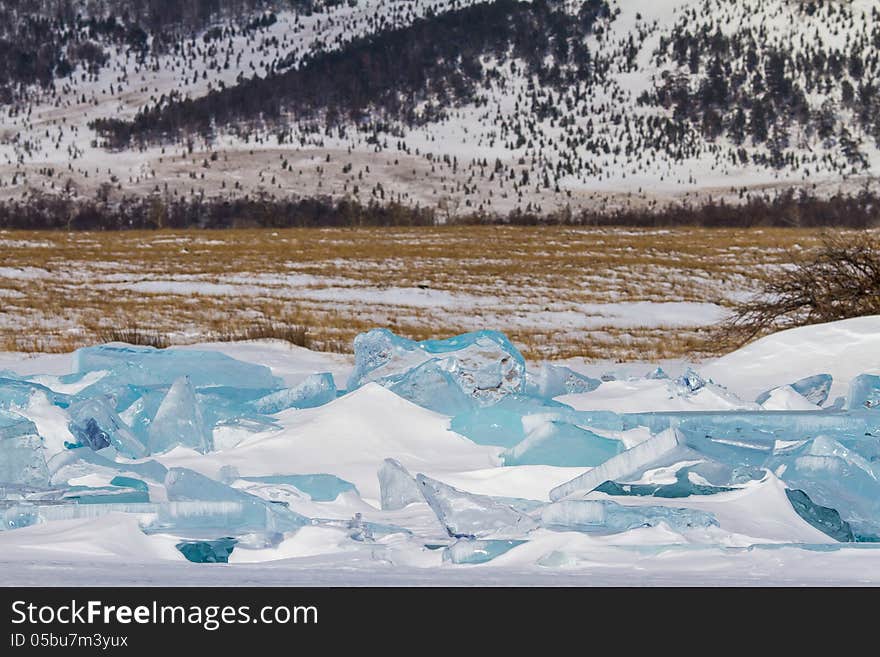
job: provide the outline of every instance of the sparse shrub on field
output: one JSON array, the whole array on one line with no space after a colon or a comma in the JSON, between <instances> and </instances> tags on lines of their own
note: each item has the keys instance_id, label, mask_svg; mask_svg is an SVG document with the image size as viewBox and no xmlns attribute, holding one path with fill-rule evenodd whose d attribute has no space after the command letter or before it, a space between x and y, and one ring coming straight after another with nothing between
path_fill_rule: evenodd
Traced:
<instances>
[{"instance_id":1,"label":"sparse shrub on field","mask_svg":"<svg viewBox=\"0 0 880 657\"><path fill-rule=\"evenodd\" d=\"M739 346L763 334L784 329L868 315L880 314L880 238L867 232L852 234L831 234L824 236L819 247L800 255L792 254L792 266L775 271L767 277L759 294L735 307L734 315L718 328L717 336L731 346Z\"/></svg>"},{"instance_id":2,"label":"sparse shrub on field","mask_svg":"<svg viewBox=\"0 0 880 657\"><path fill-rule=\"evenodd\" d=\"M141 346L149 346L161 349L170 346L170 342L166 336L157 331L144 329L134 324L129 324L125 326L111 327L105 329L98 333L98 340L103 343L112 342L119 342Z\"/></svg>"},{"instance_id":3,"label":"sparse shrub on field","mask_svg":"<svg viewBox=\"0 0 880 657\"><path fill-rule=\"evenodd\" d=\"M211 335L212 339L227 342L268 339L282 340L298 346L309 348L312 342L308 326L281 321L262 320L245 326L241 326L215 336Z\"/></svg>"}]
</instances>

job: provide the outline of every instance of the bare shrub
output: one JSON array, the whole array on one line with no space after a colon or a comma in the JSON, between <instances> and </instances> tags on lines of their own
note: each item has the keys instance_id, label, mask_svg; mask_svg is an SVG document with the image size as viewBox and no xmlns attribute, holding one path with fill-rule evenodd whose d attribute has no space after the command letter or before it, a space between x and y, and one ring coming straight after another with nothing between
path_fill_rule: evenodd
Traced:
<instances>
[{"instance_id":1,"label":"bare shrub","mask_svg":"<svg viewBox=\"0 0 880 657\"><path fill-rule=\"evenodd\" d=\"M122 327L110 327L103 330L97 336L101 342L121 342L133 345L154 347L159 349L163 349L171 345L167 337L157 331L143 329L134 324L130 324Z\"/></svg>"},{"instance_id":2,"label":"bare shrub","mask_svg":"<svg viewBox=\"0 0 880 657\"><path fill-rule=\"evenodd\" d=\"M210 336L220 341L228 342L254 340L269 339L283 340L295 345L308 348L312 342L308 327L303 325L276 321L263 320L246 326L240 326L216 336Z\"/></svg>"},{"instance_id":3,"label":"bare shrub","mask_svg":"<svg viewBox=\"0 0 880 657\"><path fill-rule=\"evenodd\" d=\"M875 314L880 314L880 239L868 232L855 233L828 234L823 237L819 247L804 254L792 255L792 265L767 276L760 293L735 307L732 317L718 327L716 336L728 346L740 346L763 334L795 327Z\"/></svg>"}]
</instances>

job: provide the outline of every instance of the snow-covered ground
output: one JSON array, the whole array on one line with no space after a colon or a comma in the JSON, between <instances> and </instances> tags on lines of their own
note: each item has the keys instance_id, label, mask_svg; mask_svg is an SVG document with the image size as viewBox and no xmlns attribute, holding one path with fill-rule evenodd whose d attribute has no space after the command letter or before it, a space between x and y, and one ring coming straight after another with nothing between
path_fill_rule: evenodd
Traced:
<instances>
[{"instance_id":1,"label":"snow-covered ground","mask_svg":"<svg viewBox=\"0 0 880 657\"><path fill-rule=\"evenodd\" d=\"M227 564L190 564L175 547L178 538L165 533L144 534L139 527L149 514L122 513L47 522L0 533L0 584L7 585L440 585L767 585L880 584L880 552L874 543L839 543L798 515L786 496L786 484L773 471L726 492L685 497L613 497L628 508L665 506L712 514L717 523L682 527L662 522L617 532L556 531L543 526L528 532L524 542L482 564L452 563L442 557L450 538L430 505L417 501L395 510L381 510L378 472L386 458L394 458L408 469L472 494L526 500L537 506L550 502L551 490L591 469L548 465L501 465L502 447L477 443L450 429L450 417L412 403L376 383L369 383L316 408L284 410L273 416L276 428L214 438L225 446L205 454L181 446L152 457L167 467L186 467L216 479L233 467L239 477L233 487L287 502L288 508L304 516L329 521L285 533L281 542L267 547L235 548ZM754 399L761 392L819 372L834 377L828 403L845 394L856 374L880 374L880 315L797 329L770 336L729 355L700 365L701 376L715 381L688 395L670 394L670 379L646 378L643 366L565 361L567 366L586 374L617 373L593 391L560 396L558 400L584 411L719 411L761 409ZM341 389L352 374L352 358L267 342L197 344L183 349L221 352L243 362L265 365L288 386L295 386L314 372L330 372ZM0 368L22 375L42 374L35 381L69 394L95 382L93 378L66 385L56 378L75 370L71 355L26 355L0 353ZM332 473L356 486L325 502L288 488L255 483L249 476ZM18 411L35 422L45 440L67 434L63 413L45 400L34 399ZM354 541L345 523L359 512L364 520L409 531L377 531L374 540ZM651 438L643 428L619 437L628 448ZM687 363L663 363L670 377L684 373ZM659 470L646 474L654 484L675 481ZM593 492L583 499L611 500L604 492ZM69 483L96 484L93 474Z\"/></svg>"}]
</instances>

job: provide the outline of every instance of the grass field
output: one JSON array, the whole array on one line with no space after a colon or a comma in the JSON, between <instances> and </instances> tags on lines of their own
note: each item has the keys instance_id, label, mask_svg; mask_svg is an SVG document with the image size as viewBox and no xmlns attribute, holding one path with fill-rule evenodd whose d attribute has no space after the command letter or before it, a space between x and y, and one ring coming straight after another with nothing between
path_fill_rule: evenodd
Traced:
<instances>
[{"instance_id":1,"label":"grass field","mask_svg":"<svg viewBox=\"0 0 880 657\"><path fill-rule=\"evenodd\" d=\"M582 356L589 359L647 360L688 356L697 360L719 350L707 327L721 319L732 302L754 292L757 282L791 260L793 254L816 243L820 232L791 229L739 230L674 229L652 230L545 227L440 227L405 229L250 230L77 233L47 232L0 232L0 351L63 351L109 339L172 344L214 340L278 337L326 351L350 351L352 338L359 332L380 325L416 340L489 327L503 331L533 360Z\"/></svg>"}]
</instances>

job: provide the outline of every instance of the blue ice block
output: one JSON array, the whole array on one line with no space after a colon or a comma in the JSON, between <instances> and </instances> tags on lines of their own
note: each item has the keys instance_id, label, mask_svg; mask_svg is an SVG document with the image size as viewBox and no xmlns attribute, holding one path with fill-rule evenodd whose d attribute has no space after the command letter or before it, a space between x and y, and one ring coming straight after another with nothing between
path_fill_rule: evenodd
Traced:
<instances>
[{"instance_id":1,"label":"blue ice block","mask_svg":"<svg viewBox=\"0 0 880 657\"><path fill-rule=\"evenodd\" d=\"M386 329L375 329L357 336L355 340L355 367L349 380L348 388L352 390L372 380L388 386L400 380L412 369L430 360L442 361L440 366L452 376L462 391L482 403L491 404L510 394L523 392L525 385L525 363L522 356L503 334L496 331L481 331L464 334L447 339L416 342L396 335Z\"/></svg>"}]
</instances>

